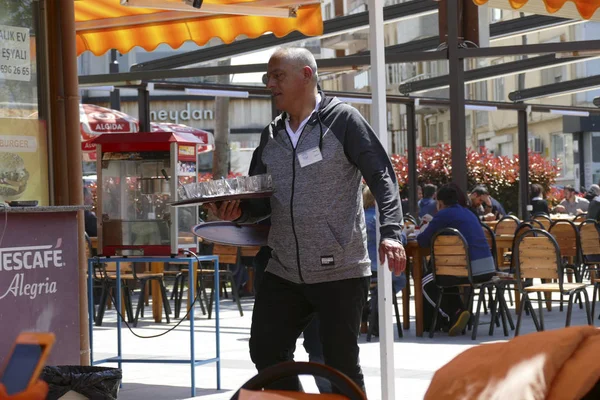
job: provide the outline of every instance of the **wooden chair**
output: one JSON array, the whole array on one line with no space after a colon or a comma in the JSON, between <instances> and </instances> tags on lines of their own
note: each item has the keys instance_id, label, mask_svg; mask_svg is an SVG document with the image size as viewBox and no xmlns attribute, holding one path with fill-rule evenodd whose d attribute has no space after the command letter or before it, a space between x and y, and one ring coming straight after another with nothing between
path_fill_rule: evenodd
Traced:
<instances>
[{"instance_id":1,"label":"wooden chair","mask_svg":"<svg viewBox=\"0 0 600 400\"><path fill-rule=\"evenodd\" d=\"M581 279L587 273L594 273L598 271L598 265L600 265L600 242L599 225L597 221L593 220L586 220L580 224L579 228L581 259L581 269L580 273ZM597 278L595 275L593 279Z\"/></svg>"},{"instance_id":2,"label":"wooden chair","mask_svg":"<svg viewBox=\"0 0 600 400\"><path fill-rule=\"evenodd\" d=\"M475 316L473 320L472 340L476 339L479 322L479 318L486 288L495 286L494 282L490 281L481 283L473 283L472 274L467 242L463 236L458 230L451 228L445 228L436 233L432 239L431 250L431 262L434 281L440 290L440 294L437 300L433 315L433 319L428 337L433 338L439 312L444 293L445 286L439 285L438 276L450 276L464 278L468 280L467 284L457 285L460 287L470 287L472 291L470 296L468 309L472 311L472 306L475 295L475 290L479 288L479 294ZM492 324L495 320L495 315L492 310Z\"/></svg>"},{"instance_id":3,"label":"wooden chair","mask_svg":"<svg viewBox=\"0 0 600 400\"><path fill-rule=\"evenodd\" d=\"M580 249L579 236L577 228L573 222L565 220L558 220L553 222L548 231L555 239L559 247L562 258L563 268L567 273L568 283L572 282L573 275L575 275L575 282L581 282L576 266L580 264L579 261ZM560 311L563 311L563 296L561 296ZM580 309L583 305L580 301Z\"/></svg>"},{"instance_id":4,"label":"wooden chair","mask_svg":"<svg viewBox=\"0 0 600 400\"><path fill-rule=\"evenodd\" d=\"M409 214L404 214L406 215L403 215L404 224L407 225L412 225L410 224L417 226L418 224L417 219L413 216Z\"/></svg>"},{"instance_id":5,"label":"wooden chair","mask_svg":"<svg viewBox=\"0 0 600 400\"><path fill-rule=\"evenodd\" d=\"M219 290L223 290L226 298L227 297L226 286L227 282L231 284L232 295L233 299L236 303L241 316L244 316L241 304L237 286L234 280L233 274L228 265L234 265L240 268L242 267L241 260L242 253L240 247L215 244L212 247L212 254L219 256L219 281L220 285ZM205 289L207 286L211 288L209 299L207 301L208 318L210 319L212 315L212 310L214 299L214 290L213 279L215 271L214 268L202 268L198 269L199 289L206 296ZM188 269L182 269L180 278L179 293L176 297L175 301L176 315L177 319L181 306L183 287L183 274L189 273ZM220 266L225 266L224 270Z\"/></svg>"},{"instance_id":6,"label":"wooden chair","mask_svg":"<svg viewBox=\"0 0 600 400\"><path fill-rule=\"evenodd\" d=\"M535 214L531 219L535 221L539 221L543 226L544 229L547 230L549 229L552 223L552 221L550 217L546 214Z\"/></svg>"},{"instance_id":7,"label":"wooden chair","mask_svg":"<svg viewBox=\"0 0 600 400\"><path fill-rule=\"evenodd\" d=\"M587 220L587 212L582 213L578 214L577 214L574 219L573 222L577 224L578 223L585 222L583 221Z\"/></svg>"},{"instance_id":8,"label":"wooden chair","mask_svg":"<svg viewBox=\"0 0 600 400\"><path fill-rule=\"evenodd\" d=\"M489 292L490 304L490 310L497 309L500 313L497 318L501 316L503 323L504 335L508 337L508 333L506 325L507 319L513 331L514 329L514 323L504 297L504 291L508 288L508 293L512 305L513 302L510 286L515 284L514 280L509 276L504 276L498 281L496 287L496 298L493 297L491 287ZM497 272L501 272L497 264L497 249L495 235L491 228L482 222L482 228L492 254ZM490 324L489 334L493 336L494 324ZM499 323L496 318L495 324L499 327Z\"/></svg>"},{"instance_id":9,"label":"wooden chair","mask_svg":"<svg viewBox=\"0 0 600 400\"><path fill-rule=\"evenodd\" d=\"M510 215L507 215L500 219L495 227L494 232L496 236L501 235L513 235L515 231L519 224L519 220L515 217Z\"/></svg>"},{"instance_id":10,"label":"wooden chair","mask_svg":"<svg viewBox=\"0 0 600 400\"><path fill-rule=\"evenodd\" d=\"M114 294L117 288L116 271L116 264L112 263L108 265L103 263L96 263L93 265L94 281L99 283L101 289L101 293L97 311L94 320L96 326L102 326L105 311L108 305L113 304L117 308L117 302ZM123 308L127 316L127 320L132 324L135 320L133 314L131 292L126 277L129 270L129 266L121 264L121 289L122 309L118 311L123 313Z\"/></svg>"},{"instance_id":11,"label":"wooden chair","mask_svg":"<svg viewBox=\"0 0 600 400\"><path fill-rule=\"evenodd\" d=\"M569 296L566 320L566 326L570 326L574 297L579 293L583 293L585 300L588 323L591 324L589 301L585 283L563 283L563 267L559 245L551 234L541 229L534 229L519 236L516 242L514 252L518 288L521 295L521 300L515 336L519 334L523 311L526 304L532 305L528 293L538 293L539 323L532 309L532 317L538 331L544 330L542 293L558 293ZM523 279L554 279L559 283L542 283L524 287Z\"/></svg>"}]
</instances>

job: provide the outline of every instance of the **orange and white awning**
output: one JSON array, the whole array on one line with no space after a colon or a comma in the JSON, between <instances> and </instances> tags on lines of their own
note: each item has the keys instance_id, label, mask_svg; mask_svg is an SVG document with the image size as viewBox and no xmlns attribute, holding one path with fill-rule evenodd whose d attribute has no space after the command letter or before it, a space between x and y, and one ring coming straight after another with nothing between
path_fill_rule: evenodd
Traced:
<instances>
[{"instance_id":1,"label":"orange and white awning","mask_svg":"<svg viewBox=\"0 0 600 400\"><path fill-rule=\"evenodd\" d=\"M555 16L573 19L587 19L600 20L600 13L596 13L600 5L600 0L473 0L477 5L489 4L490 7L497 8L513 8L523 12L535 14L551 14Z\"/></svg>"},{"instance_id":2,"label":"orange and white awning","mask_svg":"<svg viewBox=\"0 0 600 400\"><path fill-rule=\"evenodd\" d=\"M196 9L182 0L128 0L123 2L129 5L121 5L122 0L75 0L75 16L77 35L77 55L89 50L96 55L101 55L111 49L115 49L124 54L137 45L150 52L161 44L167 44L173 48L179 48L184 42L192 41L201 46L206 44L210 39L218 37L225 43L230 43L240 36L255 38L266 33L272 33L279 37L285 36L293 31L298 31L308 36L317 36L323 34L323 27L320 0L204 0L200 9Z\"/></svg>"}]
</instances>

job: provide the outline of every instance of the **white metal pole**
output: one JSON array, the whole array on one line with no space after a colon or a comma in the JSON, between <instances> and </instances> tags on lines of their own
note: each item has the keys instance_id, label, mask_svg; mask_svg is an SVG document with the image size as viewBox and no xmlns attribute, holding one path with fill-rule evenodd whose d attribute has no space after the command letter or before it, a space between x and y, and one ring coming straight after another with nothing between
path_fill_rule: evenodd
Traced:
<instances>
[{"instance_id":1,"label":"white metal pole","mask_svg":"<svg viewBox=\"0 0 600 400\"><path fill-rule=\"evenodd\" d=\"M371 65L371 85L372 95L371 122L374 130L378 135L385 149L388 149L386 93L385 56L384 41L384 23L383 14L384 0L369 0L370 45ZM394 365L394 358L393 349L394 339L392 325L392 304L391 300L392 292L391 276L387 264L381 265L378 259L378 299L381 378L381 400L393 400L395 396ZM377 212L377 243L379 243L379 212Z\"/></svg>"}]
</instances>

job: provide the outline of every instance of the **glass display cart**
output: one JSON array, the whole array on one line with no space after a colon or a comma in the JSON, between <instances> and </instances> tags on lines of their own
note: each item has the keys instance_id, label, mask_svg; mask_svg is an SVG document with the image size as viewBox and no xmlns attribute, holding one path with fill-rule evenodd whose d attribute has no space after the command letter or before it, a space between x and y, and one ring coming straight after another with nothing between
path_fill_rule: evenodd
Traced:
<instances>
[{"instance_id":1,"label":"glass display cart","mask_svg":"<svg viewBox=\"0 0 600 400\"><path fill-rule=\"evenodd\" d=\"M197 164L197 156L198 148L203 142L193 134L168 132L154 132L152 133L120 134L103 135L95 139L97 155L98 187L98 216L99 214L98 245L99 253L104 256L176 256L185 248L194 249L198 246L192 229L198 222L198 207L169 207L170 203L180 200L178 190L181 186L197 182L198 177Z\"/></svg>"}]
</instances>

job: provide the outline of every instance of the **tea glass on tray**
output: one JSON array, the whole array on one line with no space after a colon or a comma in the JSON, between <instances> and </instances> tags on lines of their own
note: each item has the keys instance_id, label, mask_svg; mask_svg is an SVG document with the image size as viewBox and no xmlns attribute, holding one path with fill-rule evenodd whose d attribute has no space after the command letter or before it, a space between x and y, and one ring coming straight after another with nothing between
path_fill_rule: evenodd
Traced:
<instances>
[{"instance_id":1,"label":"tea glass on tray","mask_svg":"<svg viewBox=\"0 0 600 400\"><path fill-rule=\"evenodd\" d=\"M195 183L180 186L178 190L179 198L183 200L197 198L209 198L214 197L240 194L265 192L273 190L272 179L271 174L262 174L264 175L246 176L240 176L235 178L221 179Z\"/></svg>"}]
</instances>

